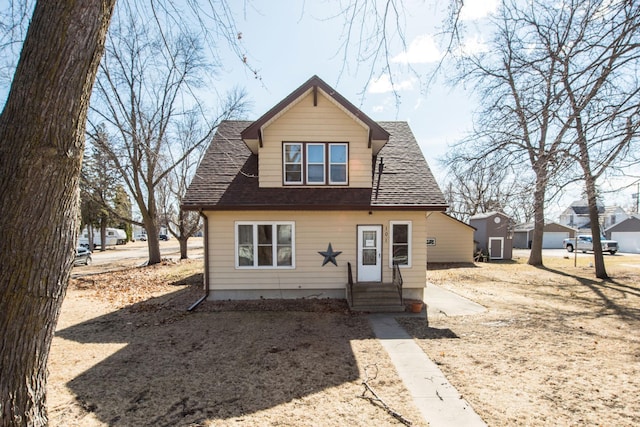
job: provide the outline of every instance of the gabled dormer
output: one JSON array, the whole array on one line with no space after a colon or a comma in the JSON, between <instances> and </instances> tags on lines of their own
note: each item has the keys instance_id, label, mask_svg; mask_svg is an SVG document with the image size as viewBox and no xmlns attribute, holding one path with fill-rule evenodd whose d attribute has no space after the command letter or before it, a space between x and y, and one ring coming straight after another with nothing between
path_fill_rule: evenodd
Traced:
<instances>
[{"instance_id":1,"label":"gabled dormer","mask_svg":"<svg viewBox=\"0 0 640 427\"><path fill-rule=\"evenodd\" d=\"M276 187L337 187L372 188L373 159L389 140L389 133L329 86L316 75L306 82L265 114L241 132L241 137L252 153L258 155L258 172L259 186L263 188Z\"/></svg>"}]
</instances>

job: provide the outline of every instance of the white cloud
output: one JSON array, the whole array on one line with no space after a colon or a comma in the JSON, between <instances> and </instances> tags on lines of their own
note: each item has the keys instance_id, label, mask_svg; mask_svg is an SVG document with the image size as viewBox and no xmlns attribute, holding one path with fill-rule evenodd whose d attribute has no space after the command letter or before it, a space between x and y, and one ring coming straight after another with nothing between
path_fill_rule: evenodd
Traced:
<instances>
[{"instance_id":1,"label":"white cloud","mask_svg":"<svg viewBox=\"0 0 640 427\"><path fill-rule=\"evenodd\" d=\"M465 0L461 10L460 19L465 20L475 20L483 18L496 11L498 6L498 0Z\"/></svg>"},{"instance_id":2,"label":"white cloud","mask_svg":"<svg viewBox=\"0 0 640 427\"><path fill-rule=\"evenodd\" d=\"M412 79L401 81L396 81L392 83L389 74L383 74L380 78L372 80L369 84L368 91L370 93L386 93L394 91L410 90L413 89L414 83Z\"/></svg>"},{"instance_id":3,"label":"white cloud","mask_svg":"<svg viewBox=\"0 0 640 427\"><path fill-rule=\"evenodd\" d=\"M489 49L486 43L482 39L478 34L472 37L465 40L461 46L461 50L464 55L469 55L487 52Z\"/></svg>"},{"instance_id":4,"label":"white cloud","mask_svg":"<svg viewBox=\"0 0 640 427\"><path fill-rule=\"evenodd\" d=\"M377 105L372 107L372 111L376 113L379 113L384 111L384 105Z\"/></svg>"},{"instance_id":5,"label":"white cloud","mask_svg":"<svg viewBox=\"0 0 640 427\"><path fill-rule=\"evenodd\" d=\"M407 50L397 55L390 60L393 62L407 64L422 64L436 62L440 60L442 56L433 38L429 35L425 34L417 37L411 42Z\"/></svg>"}]
</instances>

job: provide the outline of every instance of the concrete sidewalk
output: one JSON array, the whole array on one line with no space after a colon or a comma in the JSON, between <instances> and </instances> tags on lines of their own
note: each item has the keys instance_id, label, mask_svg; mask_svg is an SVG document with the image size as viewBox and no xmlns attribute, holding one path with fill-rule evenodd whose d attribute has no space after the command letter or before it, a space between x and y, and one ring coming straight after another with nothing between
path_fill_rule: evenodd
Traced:
<instances>
[{"instance_id":1,"label":"concrete sidewalk","mask_svg":"<svg viewBox=\"0 0 640 427\"><path fill-rule=\"evenodd\" d=\"M427 305L428 310L427 314L435 315L436 314L444 314L447 316L453 316L477 314L486 311L485 307L457 294L430 283L427 283L424 293L424 301Z\"/></svg>"},{"instance_id":2,"label":"concrete sidewalk","mask_svg":"<svg viewBox=\"0 0 640 427\"><path fill-rule=\"evenodd\" d=\"M433 427L474 427L487 425L450 383L434 362L433 363L409 334L394 319L399 314L370 314L369 318L373 331L389 355L405 385L411 394L424 419ZM427 312L423 311L418 316L423 318L427 315L436 316L443 314L447 316L477 314L486 310L483 306L432 284L428 284L425 293L425 301L428 306Z\"/></svg>"}]
</instances>

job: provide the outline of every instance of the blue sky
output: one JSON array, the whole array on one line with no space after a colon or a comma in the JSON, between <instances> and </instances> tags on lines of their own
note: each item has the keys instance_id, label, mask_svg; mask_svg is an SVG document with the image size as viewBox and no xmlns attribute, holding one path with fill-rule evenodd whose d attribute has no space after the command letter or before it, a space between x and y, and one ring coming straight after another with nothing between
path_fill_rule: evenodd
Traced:
<instances>
[{"instance_id":1,"label":"blue sky","mask_svg":"<svg viewBox=\"0 0 640 427\"><path fill-rule=\"evenodd\" d=\"M247 52L248 63L259 72L261 80L256 80L253 75L238 59L231 56L223 56L224 66L219 75L220 88L236 86L245 87L254 106L247 119L256 119L313 75L317 75L375 120L402 120L408 122L438 182L444 184L445 172L438 161L445 153L449 145L458 141L472 128L472 114L478 105L472 93L459 85L455 87L446 84L446 75L440 75L427 89L424 85L440 58L442 49L438 47L443 41L437 37L451 0L405 0L402 20L405 44L397 36L390 40L390 56L396 90L401 98L398 106L389 82L389 76L381 73L381 64L371 69L371 62L359 62L355 56L356 39L351 47L351 53L345 60L341 46L344 41L345 20L340 11L340 3L347 5L354 2L321 0L294 1L252 0L236 11L236 24ZM465 44L470 50L483 48L482 28L483 20L498 7L498 0L465 0L461 16L467 37ZM564 197L547 205L547 217L554 220L567 205L581 197L581 188L576 187L566 191ZM606 195L605 203L629 207L633 188ZM601 189L620 188L624 183L614 182L609 185L601 182Z\"/></svg>"},{"instance_id":2,"label":"blue sky","mask_svg":"<svg viewBox=\"0 0 640 427\"><path fill-rule=\"evenodd\" d=\"M372 70L371 62L359 63L355 55L356 39L351 46L353 52L345 61L341 46L344 41L345 19L340 13L340 1L280 1L254 0L238 13L236 23L246 49L248 63L259 72L261 80L256 80L253 74L236 58L227 55L219 80L223 86L236 84L246 88L254 107L248 119L256 119L313 75L317 75L375 120L401 120L409 122L426 158L440 183L445 175L436 160L446 152L447 144L457 141L471 126L471 113L474 107L471 95L460 88L453 88L446 85L442 76L426 90L424 84L441 56L434 37L449 4L449 0L405 0L404 27L406 50L397 35L391 42L390 56L394 73L393 77L401 102L397 106L388 74L381 74L381 64ZM468 11L462 16L480 18L496 7L496 1L466 0L464 8ZM418 76L411 72L409 63Z\"/></svg>"}]
</instances>

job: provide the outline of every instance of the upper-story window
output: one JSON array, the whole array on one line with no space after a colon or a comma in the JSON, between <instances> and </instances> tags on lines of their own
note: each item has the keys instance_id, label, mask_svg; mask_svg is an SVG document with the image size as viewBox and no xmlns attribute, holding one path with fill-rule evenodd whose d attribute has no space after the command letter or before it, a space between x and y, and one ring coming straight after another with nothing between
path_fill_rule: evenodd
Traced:
<instances>
[{"instance_id":1,"label":"upper-story window","mask_svg":"<svg viewBox=\"0 0 640 427\"><path fill-rule=\"evenodd\" d=\"M283 143L283 165L284 183L288 185L344 185L348 183L348 143L317 143Z\"/></svg>"}]
</instances>

